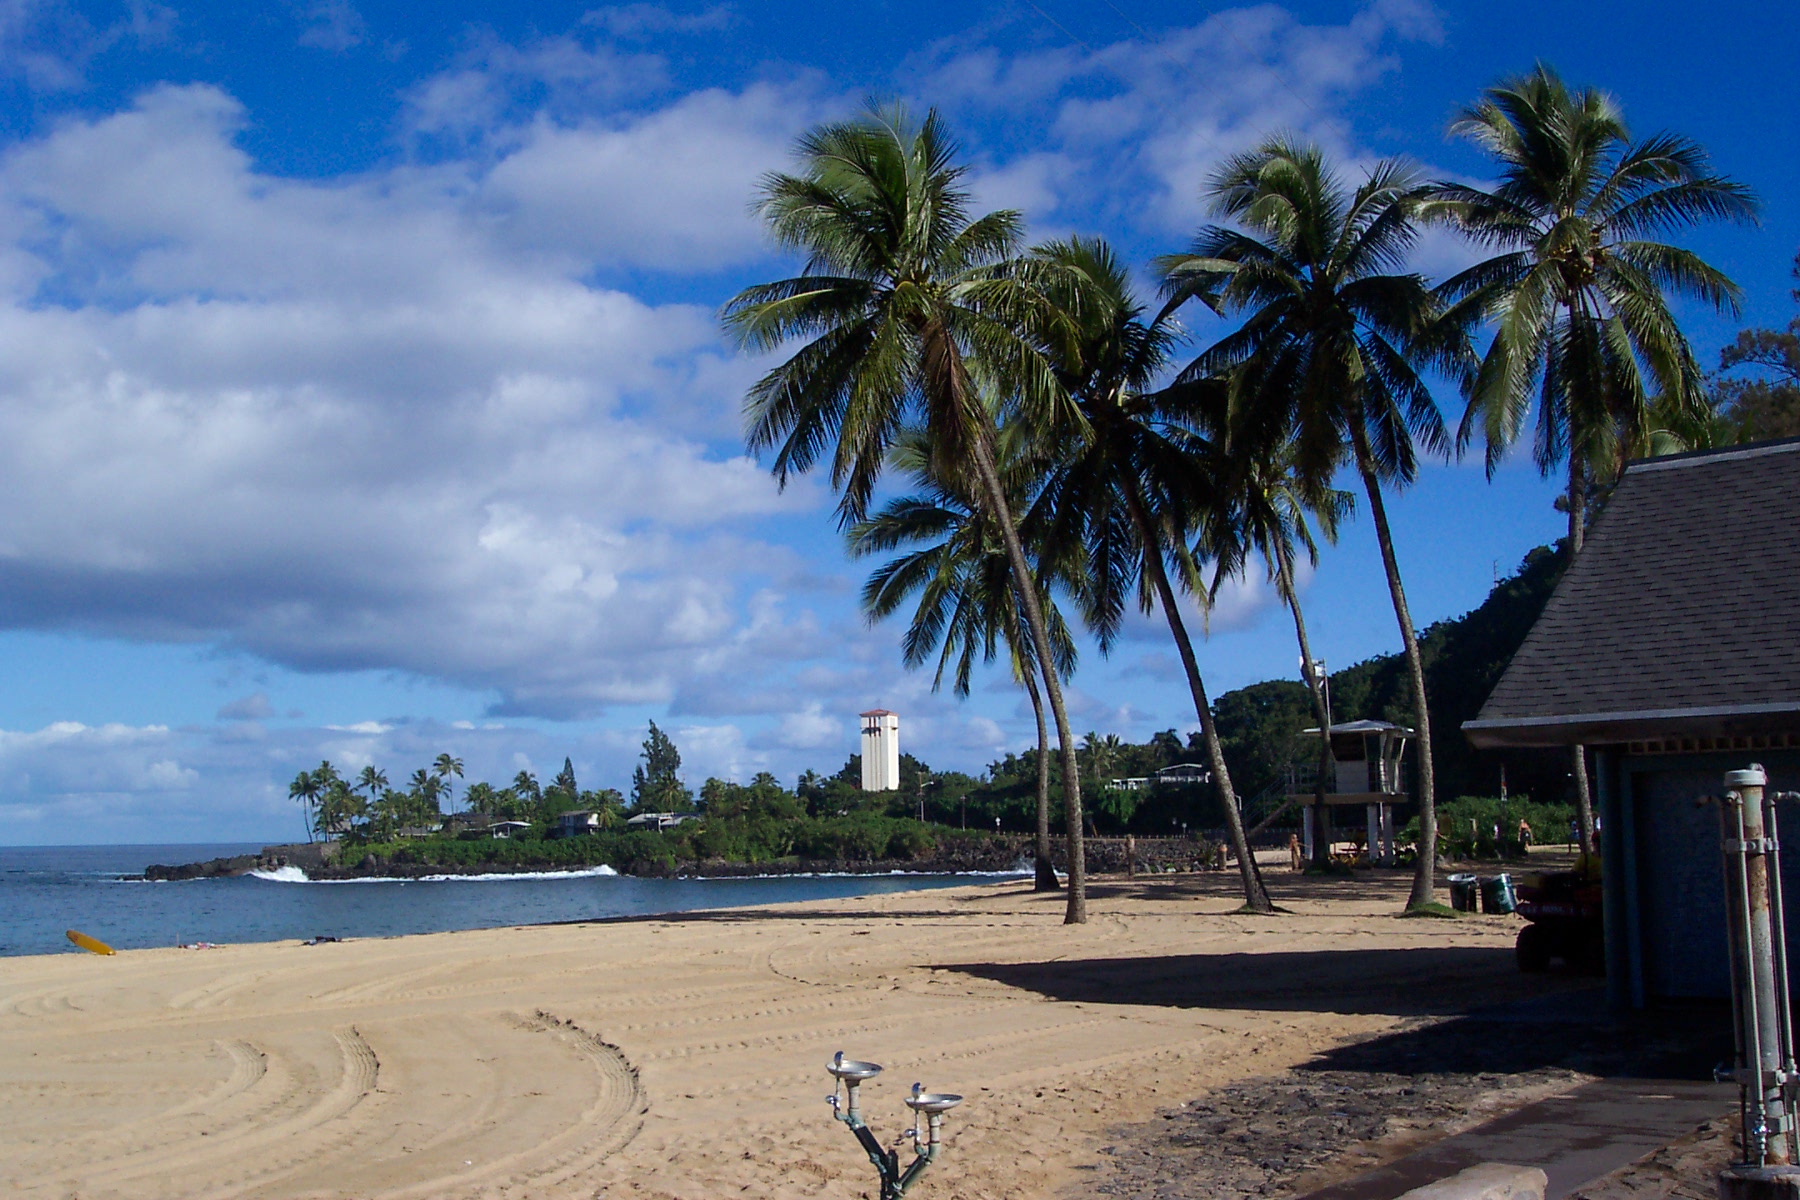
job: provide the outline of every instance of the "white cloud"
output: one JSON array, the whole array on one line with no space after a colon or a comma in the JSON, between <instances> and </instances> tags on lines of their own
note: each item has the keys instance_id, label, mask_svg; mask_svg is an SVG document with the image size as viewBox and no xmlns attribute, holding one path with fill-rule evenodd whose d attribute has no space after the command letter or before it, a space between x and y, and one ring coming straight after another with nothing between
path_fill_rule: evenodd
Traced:
<instances>
[{"instance_id":1,"label":"white cloud","mask_svg":"<svg viewBox=\"0 0 1800 1200\"><path fill-rule=\"evenodd\" d=\"M341 53L360 45L366 39L367 27L362 15L348 0L312 0L302 11L303 27L298 39L301 45Z\"/></svg>"},{"instance_id":2,"label":"white cloud","mask_svg":"<svg viewBox=\"0 0 1800 1200\"><path fill-rule=\"evenodd\" d=\"M783 164L794 136L818 110L816 96L797 87L756 84L739 93L712 89L686 95L664 108L619 122L589 121L571 126L539 120L522 137L520 145L485 176L477 200L503 219L522 249L660 270L717 270L764 254L766 244L749 208L759 176Z\"/></svg>"},{"instance_id":3,"label":"white cloud","mask_svg":"<svg viewBox=\"0 0 1800 1200\"><path fill-rule=\"evenodd\" d=\"M1011 182L1010 192L1036 202L1033 217L1061 222L1078 215L1149 232L1188 233L1203 214L1199 196L1207 174L1217 162L1277 131L1297 132L1344 156L1356 153L1343 101L1378 82L1397 67L1392 48L1401 41L1434 41L1442 37L1435 10L1423 0L1378 0L1341 25L1308 25L1286 9L1269 3L1219 12L1196 24L1095 46L1060 46L1013 54L960 37L947 39L908 64L908 89L945 109L980 112L998 125L1001 136L987 135L983 144L995 149L994 180ZM1029 147L1022 155L999 148Z\"/></svg>"},{"instance_id":4,"label":"white cloud","mask_svg":"<svg viewBox=\"0 0 1800 1200\"><path fill-rule=\"evenodd\" d=\"M577 280L603 250L567 238L559 261L518 250L516 231L495 232L489 204L413 168L325 185L260 176L232 141L245 116L222 92L196 87L157 89L122 114L68 124L0 159L0 214L27 262L0 313L1 462L0 573L10 582L0 618L16 626L227 643L305 669L399 668L498 693L500 712L570 713L667 698L708 663L795 642L807 619L768 596L741 609L740 579L788 559L745 533L753 522L809 508L813 488L780 494L757 464L693 438L682 416L706 410L702 428L733 425L744 372L728 363L709 312L681 304L655 305ZM714 94L700 107L723 115L728 100ZM698 218L670 214L677 233Z\"/></svg>"},{"instance_id":5,"label":"white cloud","mask_svg":"<svg viewBox=\"0 0 1800 1200\"><path fill-rule=\"evenodd\" d=\"M825 715L821 704L816 702L806 706L803 711L785 714L779 721L775 738L775 743L787 749L810 750L842 743L848 740L849 722L840 714Z\"/></svg>"},{"instance_id":6,"label":"white cloud","mask_svg":"<svg viewBox=\"0 0 1800 1200\"><path fill-rule=\"evenodd\" d=\"M95 798L115 794L178 791L194 786L199 774L168 754L176 737L167 726L90 725L63 720L33 731L0 731L0 789L10 795L26 794L40 798Z\"/></svg>"},{"instance_id":7,"label":"white cloud","mask_svg":"<svg viewBox=\"0 0 1800 1200\"><path fill-rule=\"evenodd\" d=\"M617 37L636 38L665 33L694 34L723 31L739 23L739 19L730 7L722 5L710 6L694 13L679 13L662 6L646 3L630 3L596 8L582 17L582 24L600 28Z\"/></svg>"}]
</instances>

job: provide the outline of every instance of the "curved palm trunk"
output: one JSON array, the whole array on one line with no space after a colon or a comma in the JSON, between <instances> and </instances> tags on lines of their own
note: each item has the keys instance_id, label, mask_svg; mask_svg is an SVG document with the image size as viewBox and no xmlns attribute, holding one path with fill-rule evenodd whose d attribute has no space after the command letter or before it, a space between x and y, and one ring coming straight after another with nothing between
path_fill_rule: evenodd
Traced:
<instances>
[{"instance_id":1,"label":"curved palm trunk","mask_svg":"<svg viewBox=\"0 0 1800 1200\"><path fill-rule=\"evenodd\" d=\"M1292 566L1287 546L1277 540L1277 586L1294 620L1303 669L1321 734L1315 793L1315 831L1313 855L1314 865L1323 868L1329 860L1329 821L1326 797L1328 782L1334 777L1334 758L1329 731L1330 715L1324 692L1324 685L1316 670L1302 613L1294 588Z\"/></svg>"},{"instance_id":2,"label":"curved palm trunk","mask_svg":"<svg viewBox=\"0 0 1800 1200\"><path fill-rule=\"evenodd\" d=\"M1436 843L1437 839L1430 720L1421 656L1406 600L1375 465L1361 420L1352 424L1352 437L1357 466L1365 486L1408 667L1416 725L1420 831L1413 883L1406 906L1411 910L1434 902Z\"/></svg>"},{"instance_id":3,"label":"curved palm trunk","mask_svg":"<svg viewBox=\"0 0 1800 1200\"><path fill-rule=\"evenodd\" d=\"M1569 457L1568 513L1569 521L1568 544L1571 564L1583 545L1585 526L1585 462L1571 438ZM1581 854L1587 856L1595 849L1594 820L1584 746L1577 743L1571 747L1571 770L1575 785Z\"/></svg>"},{"instance_id":4,"label":"curved palm trunk","mask_svg":"<svg viewBox=\"0 0 1800 1200\"><path fill-rule=\"evenodd\" d=\"M1271 914L1274 910L1250 851L1241 816L1197 661L1163 562L1160 541L1134 488L1124 489L1128 508L1142 545L1143 570L1149 572L1183 664L1225 818L1228 836L1237 859L1248 911Z\"/></svg>"},{"instance_id":5,"label":"curved palm trunk","mask_svg":"<svg viewBox=\"0 0 1800 1200\"><path fill-rule=\"evenodd\" d=\"M984 424L972 440L972 455L987 501L1003 540L1016 587L1032 637L1037 664L1056 725L1063 770L1063 784L1068 844L1066 923L1086 923L1084 836L1078 765L1047 626L1039 599L1037 581L1030 568L996 468L992 427Z\"/></svg>"},{"instance_id":6,"label":"curved palm trunk","mask_svg":"<svg viewBox=\"0 0 1800 1200\"><path fill-rule=\"evenodd\" d=\"M1037 734L1036 824L1034 848L1034 892L1059 891L1061 886L1054 869L1050 836L1048 736L1041 695L1032 676L1028 672L1020 678L1030 698L1034 712Z\"/></svg>"}]
</instances>

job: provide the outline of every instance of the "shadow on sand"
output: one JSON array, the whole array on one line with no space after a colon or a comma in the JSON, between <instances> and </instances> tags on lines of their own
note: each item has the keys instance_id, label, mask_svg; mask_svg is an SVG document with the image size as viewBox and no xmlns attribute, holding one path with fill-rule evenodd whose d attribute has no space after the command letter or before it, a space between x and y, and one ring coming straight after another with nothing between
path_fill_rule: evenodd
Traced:
<instances>
[{"instance_id":1,"label":"shadow on sand","mask_svg":"<svg viewBox=\"0 0 1800 1200\"><path fill-rule=\"evenodd\" d=\"M1446 947L1254 953L1193 954L1160 957L1096 958L1009 964L979 963L947 965L943 968L1035 992L1055 1000L1191 1008L1416 1016L1461 1014L1490 1001L1493 989L1516 993L1517 972L1510 948Z\"/></svg>"},{"instance_id":2,"label":"shadow on sand","mask_svg":"<svg viewBox=\"0 0 1800 1200\"><path fill-rule=\"evenodd\" d=\"M1319 1072L1381 1072L1395 1074L1517 1074L1553 1065L1594 1075L1703 1079L1732 1052L1728 1014L1722 1004L1700 1002L1620 1015L1607 1009L1603 987L1589 976L1522 976L1508 948L1440 947L1081 959L1011 964L975 963L945 967L1062 1001L1220 1010L1388 1015L1403 1018L1402 1027L1386 1034L1323 1049L1300 1069Z\"/></svg>"}]
</instances>

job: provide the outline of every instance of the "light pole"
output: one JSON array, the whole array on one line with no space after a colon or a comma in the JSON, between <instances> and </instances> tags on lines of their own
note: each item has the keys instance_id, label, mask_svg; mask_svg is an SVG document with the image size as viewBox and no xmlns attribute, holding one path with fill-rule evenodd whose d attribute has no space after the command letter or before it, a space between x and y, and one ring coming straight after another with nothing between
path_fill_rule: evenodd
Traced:
<instances>
[{"instance_id":1,"label":"light pole","mask_svg":"<svg viewBox=\"0 0 1800 1200\"><path fill-rule=\"evenodd\" d=\"M1315 799L1307 823L1311 825L1308 850L1315 863L1323 864L1330 854L1331 834L1325 796L1328 785L1335 787L1335 781L1328 778L1335 772L1330 730L1332 725L1330 694L1330 678L1326 661L1303 654L1300 658L1301 675L1310 688L1316 684L1322 711L1321 747L1316 768Z\"/></svg>"}]
</instances>

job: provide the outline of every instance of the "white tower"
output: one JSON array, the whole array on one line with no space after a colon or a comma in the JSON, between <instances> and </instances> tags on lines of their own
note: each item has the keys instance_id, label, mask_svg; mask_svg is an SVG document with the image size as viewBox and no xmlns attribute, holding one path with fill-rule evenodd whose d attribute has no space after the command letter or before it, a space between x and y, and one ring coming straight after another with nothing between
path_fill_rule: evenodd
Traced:
<instances>
[{"instance_id":1,"label":"white tower","mask_svg":"<svg viewBox=\"0 0 1800 1200\"><path fill-rule=\"evenodd\" d=\"M861 755L862 787L863 791L879 791L898 790L900 785L898 731L898 715L888 710L876 709L861 714Z\"/></svg>"}]
</instances>

